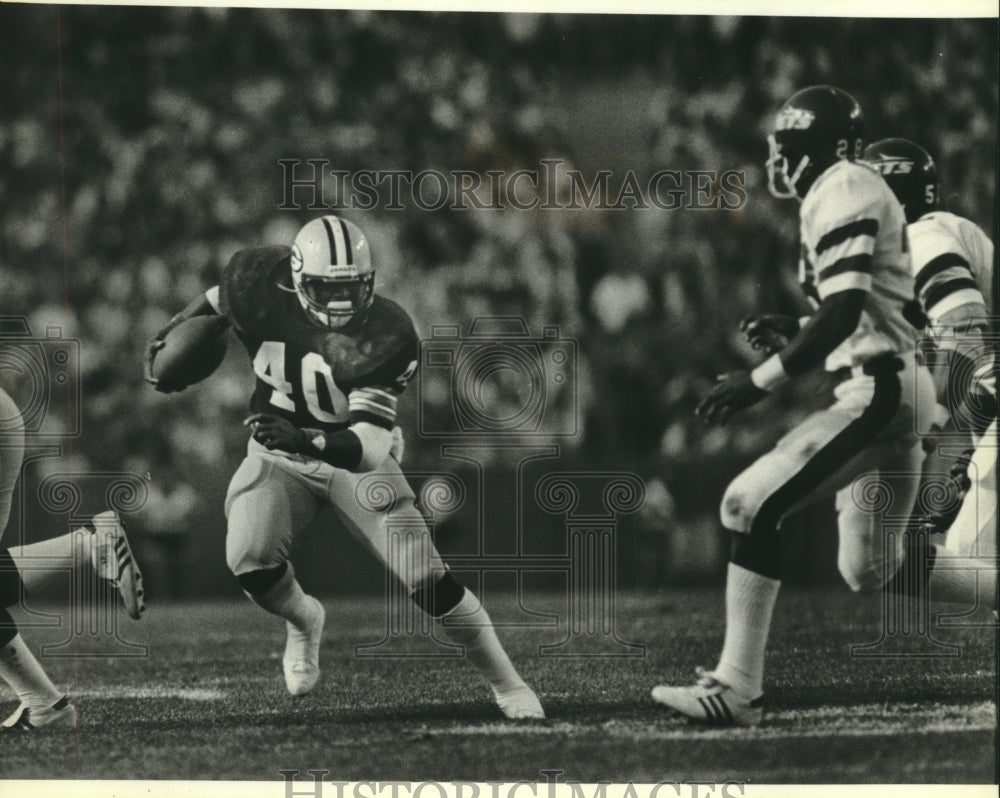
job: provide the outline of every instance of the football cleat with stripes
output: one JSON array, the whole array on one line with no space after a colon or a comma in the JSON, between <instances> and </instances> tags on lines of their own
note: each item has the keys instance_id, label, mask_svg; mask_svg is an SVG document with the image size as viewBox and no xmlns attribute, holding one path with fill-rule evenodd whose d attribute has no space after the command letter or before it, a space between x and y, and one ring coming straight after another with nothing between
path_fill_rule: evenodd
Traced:
<instances>
[{"instance_id":1,"label":"football cleat with stripes","mask_svg":"<svg viewBox=\"0 0 1000 798\"><path fill-rule=\"evenodd\" d=\"M64 696L49 707L41 709L31 709L22 703L0 726L0 732L5 733L29 732L41 728L66 729L76 727L77 716L75 707L69 702L68 696Z\"/></svg>"},{"instance_id":2,"label":"football cleat with stripes","mask_svg":"<svg viewBox=\"0 0 1000 798\"><path fill-rule=\"evenodd\" d=\"M93 548L92 562L98 578L105 580L119 592L130 618L139 620L145 610L144 592L141 573L133 554L127 538L124 523L114 511L105 511L94 516L91 523L92 529L97 538Z\"/></svg>"},{"instance_id":3,"label":"football cleat with stripes","mask_svg":"<svg viewBox=\"0 0 1000 798\"><path fill-rule=\"evenodd\" d=\"M761 722L763 713L763 695L752 698L717 680L711 672L699 667L696 671L697 680L693 686L677 687L660 685L653 688L652 697L655 702L670 708L695 722L719 726L756 726Z\"/></svg>"}]
</instances>

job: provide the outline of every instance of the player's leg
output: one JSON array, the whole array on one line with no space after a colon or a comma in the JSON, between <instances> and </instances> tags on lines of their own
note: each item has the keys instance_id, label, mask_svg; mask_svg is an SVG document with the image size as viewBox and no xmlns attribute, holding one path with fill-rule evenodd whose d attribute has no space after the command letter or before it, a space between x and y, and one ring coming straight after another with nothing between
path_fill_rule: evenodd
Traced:
<instances>
[{"instance_id":1,"label":"player's leg","mask_svg":"<svg viewBox=\"0 0 1000 798\"><path fill-rule=\"evenodd\" d=\"M890 368L838 391L839 402L827 410L813 414L732 482L724 495L721 509L722 523L734 533L726 586L726 629L722 652L714 671L699 670L697 683L691 687L657 686L653 691L653 699L695 720L722 725L754 725L762 718L764 659L773 611L781 582L778 527L783 517L793 510L825 496L851 478L851 470L859 468L858 456L888 429L899 414L902 391L898 371Z\"/></svg>"},{"instance_id":2,"label":"player's leg","mask_svg":"<svg viewBox=\"0 0 1000 798\"><path fill-rule=\"evenodd\" d=\"M304 592L296 579L289 559L295 533L309 522L318 510L317 500L289 464L277 456L263 453L263 448L251 440L248 454L230 482L225 505L227 520L226 555L228 565L248 597L262 609L286 621L286 645L283 661L283 670L287 688L292 695L302 695L312 690L319 678L319 647L325 615L321 602Z\"/></svg>"},{"instance_id":3,"label":"player's leg","mask_svg":"<svg viewBox=\"0 0 1000 798\"><path fill-rule=\"evenodd\" d=\"M955 520L947 533L944 547L937 552L938 556L930 577L932 597L944 599L947 588L944 584L952 574L946 572L957 570L959 574L974 578L980 602L993 608L994 617L997 611L997 545L998 541L997 488L998 430L995 418L978 445L969 464L969 473L972 483ZM964 563L962 558L975 558Z\"/></svg>"},{"instance_id":4,"label":"player's leg","mask_svg":"<svg viewBox=\"0 0 1000 798\"><path fill-rule=\"evenodd\" d=\"M489 682L499 707L506 717L514 719L537 719L545 716L535 693L524 682L501 644L488 614L474 593L457 582L444 565L430 535L425 519L416 508L412 491L395 461L388 459L374 478L384 490L385 502L358 501L357 484L364 476L338 471L330 486L330 501L346 525L402 583L417 606L434 619L447 639L464 647L466 657Z\"/></svg>"},{"instance_id":5,"label":"player's leg","mask_svg":"<svg viewBox=\"0 0 1000 798\"><path fill-rule=\"evenodd\" d=\"M987 560L978 559L929 542L923 537L904 534L901 528L894 537L892 549L887 547L883 519L887 517L907 518L914 505L920 483L924 453L919 445L878 457L885 447L873 447L868 454L878 458L882 473L895 475L891 483L880 478L879 471L869 471L837 493L839 539L838 566L846 583L854 592L883 590L906 595L928 595L936 602L995 605L996 565ZM870 489L880 493L877 512L866 506L864 494Z\"/></svg>"},{"instance_id":6,"label":"player's leg","mask_svg":"<svg viewBox=\"0 0 1000 798\"><path fill-rule=\"evenodd\" d=\"M94 516L89 522L65 535L9 549L9 557L20 574L25 591L30 594L80 566L93 568L98 578L107 582L119 593L130 617L139 619L145 609L142 575L129 543L124 522L114 511L105 511Z\"/></svg>"},{"instance_id":7,"label":"player's leg","mask_svg":"<svg viewBox=\"0 0 1000 798\"><path fill-rule=\"evenodd\" d=\"M997 557L997 471L998 439L997 421L995 419L984 435L971 458L968 469L971 485L957 516L946 534L945 547L961 556Z\"/></svg>"},{"instance_id":8,"label":"player's leg","mask_svg":"<svg viewBox=\"0 0 1000 798\"><path fill-rule=\"evenodd\" d=\"M1 732L27 731L37 727L74 727L76 722L76 710L55 686L25 644L8 609L20 601L23 589L20 572L8 551L0 547L0 676L14 691L20 703L16 711L0 725ZM13 494L23 459L24 437L19 411L8 395L0 388L0 537L8 522Z\"/></svg>"}]
</instances>

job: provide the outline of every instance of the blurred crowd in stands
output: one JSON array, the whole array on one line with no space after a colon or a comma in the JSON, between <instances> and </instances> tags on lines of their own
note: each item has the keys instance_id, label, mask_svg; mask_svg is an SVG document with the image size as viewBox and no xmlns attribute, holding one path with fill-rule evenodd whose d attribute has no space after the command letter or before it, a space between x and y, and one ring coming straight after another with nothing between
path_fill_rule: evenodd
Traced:
<instances>
[{"instance_id":1,"label":"blurred crowd in stands","mask_svg":"<svg viewBox=\"0 0 1000 798\"><path fill-rule=\"evenodd\" d=\"M719 429L705 429L692 411L717 374L756 362L736 331L739 320L752 312L804 312L796 281L797 205L769 197L762 170L772 113L798 87L833 82L854 94L865 109L870 137L905 136L924 144L940 164L945 204L993 232L997 146L997 21L461 14L6 5L0 9L0 273L3 316L26 315L36 338L53 326L80 342L83 428L51 470L129 471L148 478L149 500L137 519L137 538L150 559L173 563L170 593L230 591L222 555L222 496L245 446L244 417L252 384L248 361L234 338L226 364L205 383L173 397L157 394L141 381L144 341L217 276L233 252L246 245L289 243L298 227L321 210L283 207L286 175L278 161L324 159L337 170L540 171L548 158L591 178L608 169L613 195L630 172L643 187L658 170L740 172L746 200L734 209L425 210L408 201L402 210L343 210L369 234L378 269L378 290L407 307L425 338L433 325L459 324L466 335L476 317L516 316L537 339L548 325L576 345L572 384L546 384L547 423L577 435L514 437L523 445L560 445L556 471L636 472L646 483L646 504L638 514L623 520L622 585L659 585L674 577L718 572L724 551L715 509L725 483L826 395L822 378L784 391ZM447 471L437 439L421 436L419 422L448 412L455 399L445 376L430 374L402 400L410 469ZM516 373L490 395L500 408L526 401ZM523 451L492 449L490 468L513 467ZM475 514L458 515L440 526L446 544ZM554 540L564 528L552 518L531 533ZM60 412L45 421L58 432Z\"/></svg>"}]
</instances>

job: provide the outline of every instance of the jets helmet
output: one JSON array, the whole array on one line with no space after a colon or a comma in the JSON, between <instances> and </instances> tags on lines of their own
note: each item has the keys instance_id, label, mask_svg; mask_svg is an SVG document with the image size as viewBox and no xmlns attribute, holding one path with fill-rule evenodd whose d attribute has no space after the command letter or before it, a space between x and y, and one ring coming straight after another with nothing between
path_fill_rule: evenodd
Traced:
<instances>
[{"instance_id":1,"label":"jets helmet","mask_svg":"<svg viewBox=\"0 0 1000 798\"><path fill-rule=\"evenodd\" d=\"M367 239L359 228L351 222L331 214L311 221L304 226L295 237L291 255L291 273L294 289L304 310L322 325L334 329L342 327L370 307L374 298L374 271Z\"/></svg>"},{"instance_id":2,"label":"jets helmet","mask_svg":"<svg viewBox=\"0 0 1000 798\"><path fill-rule=\"evenodd\" d=\"M877 168L899 201L903 205L907 222L911 223L938 207L939 179L936 165L930 154L914 142L900 138L888 138L869 145L864 152L864 159Z\"/></svg>"},{"instance_id":3,"label":"jets helmet","mask_svg":"<svg viewBox=\"0 0 1000 798\"><path fill-rule=\"evenodd\" d=\"M863 113L858 103L850 94L836 87L823 85L801 89L786 101L776 115L773 132L768 136L770 154L766 163L769 189L773 196L780 198L804 197L809 188L819 175L839 160L855 160L861 156L864 127Z\"/></svg>"}]
</instances>

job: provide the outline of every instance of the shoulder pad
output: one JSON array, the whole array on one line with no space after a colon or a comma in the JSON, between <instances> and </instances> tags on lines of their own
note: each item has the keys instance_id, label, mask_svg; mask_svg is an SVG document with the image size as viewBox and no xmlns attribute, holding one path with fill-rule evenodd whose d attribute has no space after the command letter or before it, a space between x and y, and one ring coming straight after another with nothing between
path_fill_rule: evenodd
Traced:
<instances>
[{"instance_id":1,"label":"shoulder pad","mask_svg":"<svg viewBox=\"0 0 1000 798\"><path fill-rule=\"evenodd\" d=\"M392 384L417 357L418 338L409 314L392 300L377 295L363 324L356 330L341 333L333 332L323 337L324 357L335 366L338 376L345 384L360 385Z\"/></svg>"},{"instance_id":2,"label":"shoulder pad","mask_svg":"<svg viewBox=\"0 0 1000 798\"><path fill-rule=\"evenodd\" d=\"M274 295L279 291L277 283L288 271L280 272L281 263L290 257L291 250L283 245L243 249L234 254L225 268L220 281L220 309L231 321L238 330L252 332L255 326L267 316L276 300Z\"/></svg>"}]
</instances>

